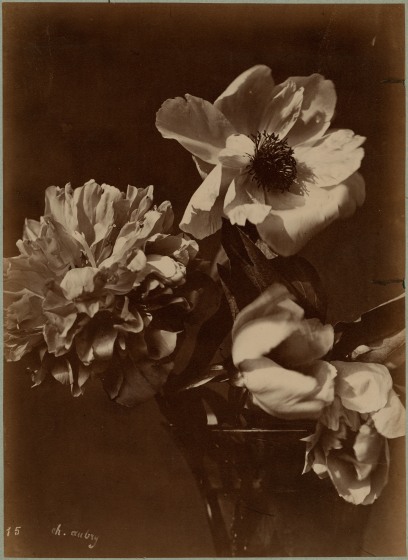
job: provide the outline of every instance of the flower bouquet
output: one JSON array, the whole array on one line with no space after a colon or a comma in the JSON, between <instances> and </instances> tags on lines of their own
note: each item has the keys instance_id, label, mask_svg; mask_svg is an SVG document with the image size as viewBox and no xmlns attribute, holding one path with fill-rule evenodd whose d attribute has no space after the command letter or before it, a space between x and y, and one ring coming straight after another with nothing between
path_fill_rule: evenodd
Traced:
<instances>
[{"instance_id":1,"label":"flower bouquet","mask_svg":"<svg viewBox=\"0 0 408 560\"><path fill-rule=\"evenodd\" d=\"M290 504L304 511L303 531L312 531L302 479L333 509L336 524L350 532L355 518L348 512L356 506L373 504L387 484L390 466L389 440L403 436L405 423L403 403L404 303L402 296L371 310L350 323L331 324L327 320L328 295L313 265L297 254L313 236L338 219L350 218L365 201L365 181L359 172L365 139L349 130L331 129L336 103L335 85L318 74L290 78L276 86L268 67L260 65L243 72L213 103L191 95L165 101L157 114L156 125L163 137L177 140L192 156L202 181L188 203L177 234L170 202L154 205L152 187L128 187L126 192L92 180L78 188L47 187L44 213L39 221L27 218L18 248L20 255L5 260L5 352L7 361L24 361L37 391L43 384L62 383L78 398L89 383L99 380L113 402L130 407L154 397L182 445L205 498L217 553L226 556L305 555L305 548L299 549L288 519ZM211 251L200 251L211 235ZM334 535L326 527L328 541Z\"/></svg>"}]
</instances>

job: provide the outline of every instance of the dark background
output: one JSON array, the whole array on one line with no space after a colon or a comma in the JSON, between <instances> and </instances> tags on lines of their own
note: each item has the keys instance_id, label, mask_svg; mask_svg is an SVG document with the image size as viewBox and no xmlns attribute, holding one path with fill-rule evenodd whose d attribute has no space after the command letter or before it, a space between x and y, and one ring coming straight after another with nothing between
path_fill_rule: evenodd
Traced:
<instances>
[{"instance_id":1,"label":"dark background","mask_svg":"<svg viewBox=\"0 0 408 560\"><path fill-rule=\"evenodd\" d=\"M366 203L351 219L334 224L311 241L303 253L318 268L329 294L331 320L352 320L364 311L401 293L403 280L405 120L404 109L404 5L328 5L24 4L4 4L3 9L4 157L4 255L16 254L15 242L21 235L24 217L37 218L43 213L44 189L51 184L79 186L91 178L125 189L127 184L156 186L156 202L169 197L179 218L188 199L200 181L190 156L175 141L164 140L154 127L155 113L165 99L189 93L213 101L239 73L256 64L268 64L277 84L290 76L320 72L335 82L339 101L333 127L350 128L367 138L362 169L367 189ZM206 556L214 554L198 492L184 460L166 429L154 401L131 411L112 404L97 385L91 386L84 397L73 400L63 387L30 389L30 381L18 364L6 366L4 380L5 460L5 527L22 526L19 536L6 538L6 556ZM404 466L396 461L394 480L371 511L363 549L370 555L404 555L402 482ZM58 539L50 531L60 523L67 528L92 531L100 536L96 548L88 552L84 543Z\"/></svg>"}]
</instances>

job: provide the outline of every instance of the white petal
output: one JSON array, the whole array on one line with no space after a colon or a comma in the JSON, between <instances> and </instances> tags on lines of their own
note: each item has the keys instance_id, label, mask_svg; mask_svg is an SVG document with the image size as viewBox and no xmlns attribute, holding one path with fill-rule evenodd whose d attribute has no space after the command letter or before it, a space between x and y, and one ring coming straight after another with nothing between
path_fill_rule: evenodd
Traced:
<instances>
[{"instance_id":1,"label":"white petal","mask_svg":"<svg viewBox=\"0 0 408 560\"><path fill-rule=\"evenodd\" d=\"M179 97L165 101L156 116L156 126L164 138L176 139L180 144L194 155L208 163L217 164L219 151L225 147L226 138L237 132L220 110L207 101L187 94L184 99Z\"/></svg>"},{"instance_id":2,"label":"white petal","mask_svg":"<svg viewBox=\"0 0 408 560\"><path fill-rule=\"evenodd\" d=\"M387 438L392 438L401 437L405 434L406 420L404 407L394 390L391 390L386 405L376 412L371 414L371 417L378 432L383 436Z\"/></svg>"},{"instance_id":3,"label":"white petal","mask_svg":"<svg viewBox=\"0 0 408 560\"><path fill-rule=\"evenodd\" d=\"M316 139L323 135L330 125L330 122L333 116L336 103L336 94L333 82L324 79L324 77L318 74L312 74L311 76L305 77L291 77L285 83L292 81L298 88L303 87L303 98L300 115L295 124L290 131L288 135L288 142L291 147L307 140Z\"/></svg>"},{"instance_id":4,"label":"white petal","mask_svg":"<svg viewBox=\"0 0 408 560\"><path fill-rule=\"evenodd\" d=\"M305 185L311 187L328 187L336 185L344 181L359 169L365 151L360 147L366 138L354 134L352 130L338 130L329 133L318 141L313 145L299 146L294 149L294 156L297 161L299 174L303 179ZM305 171L302 173L302 165Z\"/></svg>"},{"instance_id":5,"label":"white petal","mask_svg":"<svg viewBox=\"0 0 408 560\"><path fill-rule=\"evenodd\" d=\"M362 413L367 413L377 411L385 406L388 400L388 396L392 386L392 379L388 370L385 366L378 364L349 362L333 361L338 373L336 385L336 392L339 396L344 406L349 409Z\"/></svg>"},{"instance_id":6,"label":"white petal","mask_svg":"<svg viewBox=\"0 0 408 560\"><path fill-rule=\"evenodd\" d=\"M303 88L297 88L295 82L288 82L284 87L279 89L266 107L262 118L260 132L274 133L278 135L280 139L285 138L298 119L300 112L303 99Z\"/></svg>"},{"instance_id":7,"label":"white petal","mask_svg":"<svg viewBox=\"0 0 408 560\"><path fill-rule=\"evenodd\" d=\"M95 278L99 271L97 268L87 267L74 269L68 271L61 282L60 286L66 298L71 301L79 297L84 294L91 294L95 289Z\"/></svg>"},{"instance_id":8,"label":"white petal","mask_svg":"<svg viewBox=\"0 0 408 560\"><path fill-rule=\"evenodd\" d=\"M326 403L314 396L319 392L319 382L311 376L306 376L294 371L282 368L267 358L257 360L248 360L241 365L241 372L244 378L244 384L251 393L254 403L270 414L283 418L317 418Z\"/></svg>"},{"instance_id":9,"label":"white petal","mask_svg":"<svg viewBox=\"0 0 408 560\"><path fill-rule=\"evenodd\" d=\"M259 188L247 173L242 173L234 178L227 191L224 202L224 213L228 218L232 224L236 224L241 226L245 225L247 220L254 224L258 224L263 222L270 211L270 206L264 202L264 195L263 190Z\"/></svg>"},{"instance_id":10,"label":"white petal","mask_svg":"<svg viewBox=\"0 0 408 560\"><path fill-rule=\"evenodd\" d=\"M234 338L232 350L232 356L234 364L238 365L245 360L259 358L268 354L272 349L276 347L291 334L295 331L298 326L298 322L290 320L290 316L286 311L282 311L274 314L274 315L252 321L246 324L234 333Z\"/></svg>"},{"instance_id":11,"label":"white petal","mask_svg":"<svg viewBox=\"0 0 408 560\"><path fill-rule=\"evenodd\" d=\"M219 160L224 166L236 169L244 168L249 164L250 156L254 151L254 142L247 136L240 134L235 134L228 137L225 148L219 154Z\"/></svg>"},{"instance_id":12,"label":"white petal","mask_svg":"<svg viewBox=\"0 0 408 560\"><path fill-rule=\"evenodd\" d=\"M274 86L270 68L263 65L258 65L251 68L239 75L219 97L214 104L229 120L238 132L245 134L255 134L260 128L261 116L268 101L270 100Z\"/></svg>"},{"instance_id":13,"label":"white petal","mask_svg":"<svg viewBox=\"0 0 408 560\"><path fill-rule=\"evenodd\" d=\"M364 200L365 192L364 181L359 174L355 174L345 182L329 189L314 189L302 196L289 193L279 193L275 195L276 209L272 208L263 223L256 225L260 236L272 250L281 255L288 256L297 253L315 235L324 229L336 219L349 217ZM282 208L278 210L278 202ZM283 205L287 201L286 209Z\"/></svg>"},{"instance_id":14,"label":"white petal","mask_svg":"<svg viewBox=\"0 0 408 560\"><path fill-rule=\"evenodd\" d=\"M281 313L284 309L290 320L299 322L304 317L304 310L293 301L294 297L283 284L274 283L269 287L251 303L239 312L235 320L232 331L232 338L234 339L236 333L246 324L254 320L266 317L270 317L277 313Z\"/></svg>"},{"instance_id":15,"label":"white petal","mask_svg":"<svg viewBox=\"0 0 408 560\"><path fill-rule=\"evenodd\" d=\"M219 163L209 174L193 195L188 204L180 224L180 229L192 235L197 239L201 239L214 233L221 228L222 223L221 219L223 215L223 201L226 190L236 171L224 168Z\"/></svg>"}]
</instances>

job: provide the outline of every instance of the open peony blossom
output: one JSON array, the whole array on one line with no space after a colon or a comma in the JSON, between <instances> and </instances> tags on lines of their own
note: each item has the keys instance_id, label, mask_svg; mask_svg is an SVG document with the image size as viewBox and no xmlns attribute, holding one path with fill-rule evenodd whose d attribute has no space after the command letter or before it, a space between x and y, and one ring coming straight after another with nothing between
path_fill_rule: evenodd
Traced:
<instances>
[{"instance_id":1,"label":"open peony blossom","mask_svg":"<svg viewBox=\"0 0 408 560\"><path fill-rule=\"evenodd\" d=\"M334 332L331 325L324 325L317 319L305 319L303 309L295 302L293 297L283 285L273 284L253 302L238 313L232 331L232 359L239 371L233 380L234 385L246 387L250 393L252 402L271 415L286 419L317 418L325 407L334 400L334 380L336 373L335 367L322 359L333 346Z\"/></svg>"},{"instance_id":2,"label":"open peony blossom","mask_svg":"<svg viewBox=\"0 0 408 560\"><path fill-rule=\"evenodd\" d=\"M167 100L157 113L156 125L163 137L174 139L193 154L193 158L204 181L193 195L179 227L200 240L220 229L222 217L228 218L232 224L244 225L247 220L256 226L260 237L277 253L286 256L293 254L302 248L310 238L338 218L347 218L363 203L365 196L364 180L358 172L364 152L361 146L365 138L354 134L351 130L328 130L335 110L336 96L334 84L317 73L307 77L291 77L281 84L275 85L268 66L258 65L249 69L236 78L214 103L189 95Z\"/></svg>"},{"instance_id":3,"label":"open peony blossom","mask_svg":"<svg viewBox=\"0 0 408 560\"><path fill-rule=\"evenodd\" d=\"M111 397L123 404L130 405L150 397L162 385L171 369L170 357L176 347L177 335L174 328L166 327L166 309L189 308L188 302L177 294L177 288L185 282L187 264L197 253L197 244L182 235L168 234L173 222L173 213L169 201L157 207L153 205L153 186L143 189L129 186L126 195L113 186L99 185L92 180L74 191L69 184L63 189L52 186L46 190L44 215L39 221L26 220L22 239L17 244L21 255L4 260L5 279L4 284L6 299L5 351L7 360L17 361L27 354L38 357L38 364L33 373L34 386L40 384L48 374L64 384L69 384L74 395L81 394L83 385L91 375L101 375Z\"/></svg>"},{"instance_id":4,"label":"open peony blossom","mask_svg":"<svg viewBox=\"0 0 408 560\"><path fill-rule=\"evenodd\" d=\"M336 361L332 363L338 372L335 381L335 398L332 404L324 410L319 420L314 434L306 438L307 444L306 459L304 473L312 469L321 478L330 477L339 495L347 501L356 505L369 505L377 499L388 480L389 464L390 460L387 438L396 438L405 434L405 410L392 387L392 380L389 372L385 366L379 364Z\"/></svg>"}]
</instances>

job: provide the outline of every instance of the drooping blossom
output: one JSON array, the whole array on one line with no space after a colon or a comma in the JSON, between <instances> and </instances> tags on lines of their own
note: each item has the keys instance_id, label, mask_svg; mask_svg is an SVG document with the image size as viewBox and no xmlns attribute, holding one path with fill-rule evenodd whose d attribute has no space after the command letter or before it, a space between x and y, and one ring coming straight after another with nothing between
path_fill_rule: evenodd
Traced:
<instances>
[{"instance_id":1,"label":"drooping blossom","mask_svg":"<svg viewBox=\"0 0 408 560\"><path fill-rule=\"evenodd\" d=\"M92 180L74 191L68 183L65 188L49 187L46 191L44 216L39 220L26 220L22 239L17 244L21 255L5 260L5 274L6 316L5 351L7 360L16 361L30 353L39 359L33 373L34 385L39 385L49 374L62 383L70 385L74 395L81 394L83 385L90 376L101 375L111 397L123 404L130 405L152 396L164 382L172 366L171 357L177 342L177 329L165 325L169 308L187 311L189 305L185 298L178 295L176 290L185 282L187 265L197 252L197 244L182 234L170 235L174 214L169 201L154 207L152 186L143 189L129 186L125 194L110 185L99 185Z\"/></svg>"},{"instance_id":2,"label":"drooping blossom","mask_svg":"<svg viewBox=\"0 0 408 560\"><path fill-rule=\"evenodd\" d=\"M340 496L347 501L356 505L368 505L373 503L380 495L388 480L390 459L388 439L404 436L405 430L405 410L392 386L392 379L387 368L380 364L336 361L332 363L338 372L335 381L335 398L332 404L325 409L320 417L314 434L306 438L307 447L304 473L312 470L321 478L330 478Z\"/></svg>"},{"instance_id":3,"label":"drooping blossom","mask_svg":"<svg viewBox=\"0 0 408 560\"><path fill-rule=\"evenodd\" d=\"M361 146L365 139L349 130L329 130L336 106L336 95L333 83L317 73L307 77L291 77L281 84L276 85L267 66L257 65L240 74L213 103L191 95L167 100L157 113L156 126L164 137L176 140L191 153L203 180L189 202L180 225L181 229L200 239L220 230L222 217L228 218L232 224L244 225L248 221L256 226L260 237L277 253L286 256L294 254L304 246L310 238L338 218L348 218L365 199L365 185L362 177L358 172L364 152Z\"/></svg>"},{"instance_id":4,"label":"drooping blossom","mask_svg":"<svg viewBox=\"0 0 408 560\"><path fill-rule=\"evenodd\" d=\"M323 325L319 319L306 319L302 308L295 302L293 297L283 285L273 284L254 301L239 312L235 320L232 332L232 358L238 372L233 380L234 384L248 389L253 404L270 414L283 419L317 419L324 408L332 402L334 397L334 379L336 375L335 367L323 359L332 347L334 340L334 332L331 325Z\"/></svg>"}]
</instances>

